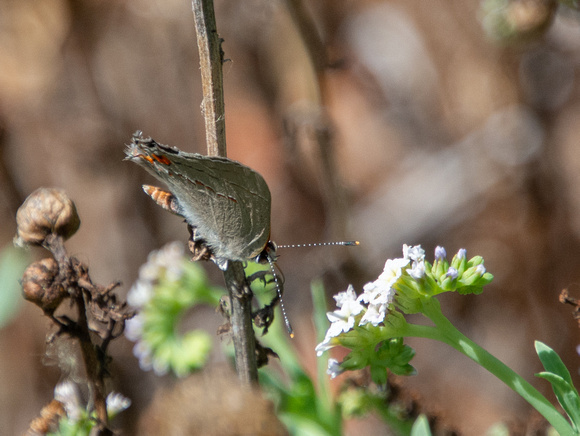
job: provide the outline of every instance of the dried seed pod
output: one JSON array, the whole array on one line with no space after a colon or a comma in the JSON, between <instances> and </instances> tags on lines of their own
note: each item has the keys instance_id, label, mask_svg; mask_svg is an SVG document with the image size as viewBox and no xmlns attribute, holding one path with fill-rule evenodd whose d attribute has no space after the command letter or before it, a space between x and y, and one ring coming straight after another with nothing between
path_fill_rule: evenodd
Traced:
<instances>
[{"instance_id":1,"label":"dried seed pod","mask_svg":"<svg viewBox=\"0 0 580 436\"><path fill-rule=\"evenodd\" d=\"M80 220L75 206L73 202L63 190L52 188L40 188L31 193L18 210L16 215L17 227L17 234L13 242L18 246L33 245L42 245L48 235L53 234L60 236L64 239L67 239L77 231L80 225Z\"/></svg>"},{"instance_id":2,"label":"dried seed pod","mask_svg":"<svg viewBox=\"0 0 580 436\"><path fill-rule=\"evenodd\" d=\"M22 280L22 284L23 294L25 299L32 302L37 305L46 312L51 313L55 310L65 297L68 295L62 284L56 281L59 271L58 263L52 258L46 258L33 263L25 270Z\"/></svg>"}]
</instances>

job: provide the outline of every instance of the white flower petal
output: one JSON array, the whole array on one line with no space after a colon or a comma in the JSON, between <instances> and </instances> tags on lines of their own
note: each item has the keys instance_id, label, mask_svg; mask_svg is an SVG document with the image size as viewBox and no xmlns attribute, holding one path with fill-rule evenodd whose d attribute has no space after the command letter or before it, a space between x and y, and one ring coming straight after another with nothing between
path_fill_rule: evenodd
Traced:
<instances>
[{"instance_id":1,"label":"white flower petal","mask_svg":"<svg viewBox=\"0 0 580 436\"><path fill-rule=\"evenodd\" d=\"M55 386L54 398L64 404L65 409L68 417L71 421L76 422L80 420L84 411L82 407L78 390L76 385L71 380L67 380Z\"/></svg>"},{"instance_id":2,"label":"white flower petal","mask_svg":"<svg viewBox=\"0 0 580 436\"><path fill-rule=\"evenodd\" d=\"M106 399L107 411L109 415L115 415L127 409L131 404L131 400L119 393L115 392L111 392Z\"/></svg>"},{"instance_id":3,"label":"white flower petal","mask_svg":"<svg viewBox=\"0 0 580 436\"><path fill-rule=\"evenodd\" d=\"M139 308L145 305L151 298L153 294L153 288L152 283L141 279L138 279L131 288L127 296L127 302L133 307Z\"/></svg>"},{"instance_id":4,"label":"white flower petal","mask_svg":"<svg viewBox=\"0 0 580 436\"><path fill-rule=\"evenodd\" d=\"M143 329L143 324L144 322L142 316L138 314L132 318L125 321L125 327L124 334L130 341L135 342L141 338Z\"/></svg>"},{"instance_id":5,"label":"white flower petal","mask_svg":"<svg viewBox=\"0 0 580 436\"><path fill-rule=\"evenodd\" d=\"M362 317L359 325L364 325L368 323L373 324L371 325L377 326L384 321L387 306L384 304L379 304L375 305L370 305L363 317Z\"/></svg>"}]
</instances>

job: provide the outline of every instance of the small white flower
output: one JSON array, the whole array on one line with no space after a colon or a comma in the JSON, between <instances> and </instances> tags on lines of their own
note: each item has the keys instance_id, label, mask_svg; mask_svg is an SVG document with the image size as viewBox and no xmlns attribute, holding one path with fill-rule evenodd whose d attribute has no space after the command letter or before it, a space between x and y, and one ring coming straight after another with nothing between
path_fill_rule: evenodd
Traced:
<instances>
[{"instance_id":1,"label":"small white flower","mask_svg":"<svg viewBox=\"0 0 580 436\"><path fill-rule=\"evenodd\" d=\"M316 352L319 357L326 351L327 351L335 346L335 344L332 344L333 337L328 335L328 332L324 340L324 341L317 345L315 349Z\"/></svg>"},{"instance_id":2,"label":"small white flower","mask_svg":"<svg viewBox=\"0 0 580 436\"><path fill-rule=\"evenodd\" d=\"M152 251L148 256L147 260L139 269L139 279L149 283L154 283L158 280L160 273L160 266L157 260L158 255L158 251Z\"/></svg>"},{"instance_id":3,"label":"small white flower","mask_svg":"<svg viewBox=\"0 0 580 436\"><path fill-rule=\"evenodd\" d=\"M134 284L129 291L127 295L127 301L132 307L139 308L143 307L150 300L153 295L153 283L147 280L144 280L140 277Z\"/></svg>"},{"instance_id":4,"label":"small white flower","mask_svg":"<svg viewBox=\"0 0 580 436\"><path fill-rule=\"evenodd\" d=\"M162 376L167 374L169 370L169 364L170 363L165 360L159 359L153 359L152 366L154 373L158 376Z\"/></svg>"},{"instance_id":5,"label":"small white flower","mask_svg":"<svg viewBox=\"0 0 580 436\"><path fill-rule=\"evenodd\" d=\"M177 242L173 242L165 245L158 253L157 261L158 265L166 270L166 277L168 280L175 281L179 280L183 273L183 265L184 249L183 244Z\"/></svg>"},{"instance_id":6,"label":"small white flower","mask_svg":"<svg viewBox=\"0 0 580 436\"><path fill-rule=\"evenodd\" d=\"M442 260L446 258L446 251L444 247L438 246L435 249L435 259L438 260Z\"/></svg>"},{"instance_id":7,"label":"small white flower","mask_svg":"<svg viewBox=\"0 0 580 436\"><path fill-rule=\"evenodd\" d=\"M478 264L475 270L475 273L480 275L481 276L485 275L486 269L483 264L479 264L479 266Z\"/></svg>"},{"instance_id":8,"label":"small white flower","mask_svg":"<svg viewBox=\"0 0 580 436\"><path fill-rule=\"evenodd\" d=\"M410 247L405 244L403 247L403 254L405 259L409 259L411 262L411 267L405 270L411 277L415 279L421 279L425 274L425 265L424 267L425 252L420 245Z\"/></svg>"},{"instance_id":9,"label":"small white flower","mask_svg":"<svg viewBox=\"0 0 580 436\"><path fill-rule=\"evenodd\" d=\"M352 285L349 286L346 291L340 292L333 297L335 299L337 307L342 308L343 306L346 307L356 302L356 293Z\"/></svg>"},{"instance_id":10,"label":"small white flower","mask_svg":"<svg viewBox=\"0 0 580 436\"><path fill-rule=\"evenodd\" d=\"M133 352L134 356L138 358L140 368L145 371L150 371L153 367L152 349L143 341L138 341L133 348Z\"/></svg>"},{"instance_id":11,"label":"small white flower","mask_svg":"<svg viewBox=\"0 0 580 436\"><path fill-rule=\"evenodd\" d=\"M460 248L456 256L458 260L461 260L466 258L466 249L462 248Z\"/></svg>"},{"instance_id":12,"label":"small white flower","mask_svg":"<svg viewBox=\"0 0 580 436\"><path fill-rule=\"evenodd\" d=\"M362 318L359 325L363 325L370 323L376 326L383 321L389 304L392 303L395 293L393 286L402 274L402 269L409 264L409 259L405 258L396 258L387 260L383 271L376 281L365 284L363 288L364 292L359 296L358 300L367 303L369 306Z\"/></svg>"},{"instance_id":13,"label":"small white flower","mask_svg":"<svg viewBox=\"0 0 580 436\"><path fill-rule=\"evenodd\" d=\"M453 280L454 280L458 277L458 273L457 269L453 268L454 267L449 267L447 272L445 275L445 276L450 278Z\"/></svg>"},{"instance_id":14,"label":"small white flower","mask_svg":"<svg viewBox=\"0 0 580 436\"><path fill-rule=\"evenodd\" d=\"M315 350L320 357L324 352L337 345L339 342L334 339L342 333L347 332L354 327L355 317L363 311L364 307L357 301L356 294L351 284L346 291L341 292L334 297L337 303L339 309L333 312L327 312L327 317L331 323L326 333L325 338L321 343L316 346Z\"/></svg>"},{"instance_id":15,"label":"small white flower","mask_svg":"<svg viewBox=\"0 0 580 436\"><path fill-rule=\"evenodd\" d=\"M361 301L372 304L380 303L387 303L391 301L394 294L392 287L401 275L402 271L402 268L409 264L409 259L398 258L387 260L383 271L376 281L365 284L363 288L364 292L359 297L359 301Z\"/></svg>"},{"instance_id":16,"label":"small white flower","mask_svg":"<svg viewBox=\"0 0 580 436\"><path fill-rule=\"evenodd\" d=\"M112 392L107 396L106 401L107 411L109 416L113 416L127 409L131 404L131 400L119 393Z\"/></svg>"},{"instance_id":17,"label":"small white flower","mask_svg":"<svg viewBox=\"0 0 580 436\"><path fill-rule=\"evenodd\" d=\"M364 325L368 323L373 324L371 325L377 326L384 321L387 308L387 304L370 304L366 312L361 319L359 325Z\"/></svg>"},{"instance_id":18,"label":"small white flower","mask_svg":"<svg viewBox=\"0 0 580 436\"><path fill-rule=\"evenodd\" d=\"M128 339L133 342L140 340L143 332L143 326L144 322L141 314L138 314L131 318L125 321L125 328L124 333L127 338Z\"/></svg>"},{"instance_id":19,"label":"small white flower","mask_svg":"<svg viewBox=\"0 0 580 436\"><path fill-rule=\"evenodd\" d=\"M150 253L147 262L140 267L139 272L139 277L127 295L127 301L131 306L139 308L147 304L153 295L155 285L163 275L170 281L177 281L183 273L183 263L184 249L182 244L178 242L173 242L166 245L159 250Z\"/></svg>"},{"instance_id":20,"label":"small white flower","mask_svg":"<svg viewBox=\"0 0 580 436\"><path fill-rule=\"evenodd\" d=\"M333 379L339 375L344 371L340 366L340 364L337 359L329 358L328 363L327 374Z\"/></svg>"},{"instance_id":21,"label":"small white flower","mask_svg":"<svg viewBox=\"0 0 580 436\"><path fill-rule=\"evenodd\" d=\"M342 317L338 315L334 312L328 312L327 317L331 323L327 331L327 336L332 337L338 336L342 333L351 330L354 325L354 317Z\"/></svg>"},{"instance_id":22,"label":"small white flower","mask_svg":"<svg viewBox=\"0 0 580 436\"><path fill-rule=\"evenodd\" d=\"M425 252L421 247L420 245L410 247L404 243L403 248L403 256L405 259L409 259L413 261L418 262L424 261L425 256Z\"/></svg>"},{"instance_id":23,"label":"small white flower","mask_svg":"<svg viewBox=\"0 0 580 436\"><path fill-rule=\"evenodd\" d=\"M64 404L65 409L68 417L71 421L76 422L80 420L84 411L84 409L81 404L80 397L76 386L71 380L67 380L56 385L54 392L54 398Z\"/></svg>"},{"instance_id":24,"label":"small white flower","mask_svg":"<svg viewBox=\"0 0 580 436\"><path fill-rule=\"evenodd\" d=\"M333 312L328 312L327 317L331 323L326 336L335 337L343 332L347 332L354 326L355 316L362 312L364 308L357 300L355 291L351 284L346 291L340 293L334 297L337 302L339 309Z\"/></svg>"},{"instance_id":25,"label":"small white flower","mask_svg":"<svg viewBox=\"0 0 580 436\"><path fill-rule=\"evenodd\" d=\"M409 268L406 270L409 275L416 280L422 279L425 275L425 265L423 261L419 262L413 262L412 264L412 268Z\"/></svg>"}]
</instances>

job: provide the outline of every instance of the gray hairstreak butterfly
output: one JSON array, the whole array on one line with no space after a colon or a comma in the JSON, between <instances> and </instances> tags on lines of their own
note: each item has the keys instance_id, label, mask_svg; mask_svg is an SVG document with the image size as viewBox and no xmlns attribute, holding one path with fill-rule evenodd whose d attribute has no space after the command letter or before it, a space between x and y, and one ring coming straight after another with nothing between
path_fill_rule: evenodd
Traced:
<instances>
[{"instance_id":1,"label":"gray hairstreak butterfly","mask_svg":"<svg viewBox=\"0 0 580 436\"><path fill-rule=\"evenodd\" d=\"M139 130L134 135L126 150L127 159L140 165L156 178L166 183L170 192L148 185L143 185L144 191L161 207L184 218L192 230L192 244L190 248L194 253L194 260L211 259L223 270L227 269L228 261L245 261L250 260L269 263L277 285L278 298L290 335L292 330L288 321L281 298L282 291L273 266L276 259L276 246L270 239L271 194L262 176L247 166L224 157L210 157L195 153L186 153L175 148L160 144L149 138L144 138ZM323 244L319 245L359 245L355 241Z\"/></svg>"}]
</instances>

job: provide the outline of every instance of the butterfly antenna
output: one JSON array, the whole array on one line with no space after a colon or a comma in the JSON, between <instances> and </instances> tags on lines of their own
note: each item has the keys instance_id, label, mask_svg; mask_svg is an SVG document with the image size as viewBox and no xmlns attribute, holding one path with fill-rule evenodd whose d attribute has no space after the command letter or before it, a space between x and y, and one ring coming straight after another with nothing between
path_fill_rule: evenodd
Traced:
<instances>
[{"instance_id":1,"label":"butterfly antenna","mask_svg":"<svg viewBox=\"0 0 580 436\"><path fill-rule=\"evenodd\" d=\"M360 241L338 241L336 242L329 242L317 243L301 244L279 245L278 244L278 248L299 248L327 246L356 246L360 245Z\"/></svg>"},{"instance_id":2,"label":"butterfly antenna","mask_svg":"<svg viewBox=\"0 0 580 436\"><path fill-rule=\"evenodd\" d=\"M267 256L268 263L269 263L272 274L274 278L277 294L279 299L280 307L284 320L288 333L291 338L294 338L294 334L287 315L282 297L281 285L279 281L278 276L275 271L275 265L273 261L270 256Z\"/></svg>"}]
</instances>

